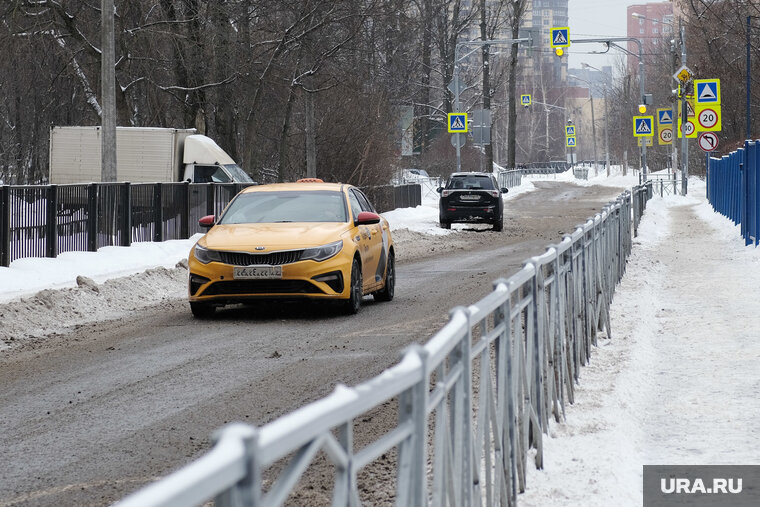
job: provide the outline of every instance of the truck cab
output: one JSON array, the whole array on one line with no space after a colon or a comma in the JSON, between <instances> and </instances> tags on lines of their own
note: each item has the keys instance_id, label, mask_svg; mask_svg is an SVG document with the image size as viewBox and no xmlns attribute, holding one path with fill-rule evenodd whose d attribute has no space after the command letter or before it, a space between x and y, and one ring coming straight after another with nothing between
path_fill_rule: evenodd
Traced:
<instances>
[{"instance_id":1,"label":"truck cab","mask_svg":"<svg viewBox=\"0 0 760 507\"><path fill-rule=\"evenodd\" d=\"M189 135L184 140L183 158L184 172L183 181L195 183L253 183L252 179L236 164L234 160L211 139L202 135Z\"/></svg>"}]
</instances>

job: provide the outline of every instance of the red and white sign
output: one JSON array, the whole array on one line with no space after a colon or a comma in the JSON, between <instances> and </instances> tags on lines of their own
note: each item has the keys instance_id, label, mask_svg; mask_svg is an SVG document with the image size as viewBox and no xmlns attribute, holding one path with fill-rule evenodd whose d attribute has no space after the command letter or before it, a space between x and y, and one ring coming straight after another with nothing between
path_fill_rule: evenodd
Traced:
<instances>
[{"instance_id":1,"label":"red and white sign","mask_svg":"<svg viewBox=\"0 0 760 507\"><path fill-rule=\"evenodd\" d=\"M684 124L682 124L683 134L687 136L694 134L695 130L695 126L693 122L692 121L688 121Z\"/></svg>"},{"instance_id":2,"label":"red and white sign","mask_svg":"<svg viewBox=\"0 0 760 507\"><path fill-rule=\"evenodd\" d=\"M713 132L703 132L698 139L698 143L700 147L703 151L708 152L716 150L718 146L719 142L718 136Z\"/></svg>"},{"instance_id":3,"label":"red and white sign","mask_svg":"<svg viewBox=\"0 0 760 507\"><path fill-rule=\"evenodd\" d=\"M673 133L671 128L661 128L659 134L660 139L662 143L668 143L672 142L673 137Z\"/></svg>"},{"instance_id":4,"label":"red and white sign","mask_svg":"<svg viewBox=\"0 0 760 507\"><path fill-rule=\"evenodd\" d=\"M719 116L717 112L712 109L708 108L701 111L698 118L699 123L702 128L708 129L714 127L718 122Z\"/></svg>"}]
</instances>

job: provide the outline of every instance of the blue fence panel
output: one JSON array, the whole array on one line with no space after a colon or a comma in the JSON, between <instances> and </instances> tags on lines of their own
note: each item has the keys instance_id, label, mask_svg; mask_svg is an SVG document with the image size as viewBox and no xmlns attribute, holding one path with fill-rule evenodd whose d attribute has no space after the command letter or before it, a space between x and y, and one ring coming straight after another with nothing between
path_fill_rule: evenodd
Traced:
<instances>
[{"instance_id":1,"label":"blue fence panel","mask_svg":"<svg viewBox=\"0 0 760 507\"><path fill-rule=\"evenodd\" d=\"M715 211L722 214L740 226L740 232L747 245L754 243L756 247L760 241L760 141L745 141L745 146L721 158L710 158L708 163L707 186L707 197Z\"/></svg>"}]
</instances>

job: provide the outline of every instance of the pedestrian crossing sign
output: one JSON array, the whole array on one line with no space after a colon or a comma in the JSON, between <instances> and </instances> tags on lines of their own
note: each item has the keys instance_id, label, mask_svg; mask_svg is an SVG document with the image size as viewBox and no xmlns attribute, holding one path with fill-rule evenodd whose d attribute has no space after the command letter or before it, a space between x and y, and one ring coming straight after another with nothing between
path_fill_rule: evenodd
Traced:
<instances>
[{"instance_id":1,"label":"pedestrian crossing sign","mask_svg":"<svg viewBox=\"0 0 760 507\"><path fill-rule=\"evenodd\" d=\"M566 136L575 136L575 126L573 125L569 125L571 126L566 126Z\"/></svg>"},{"instance_id":2,"label":"pedestrian crossing sign","mask_svg":"<svg viewBox=\"0 0 760 507\"><path fill-rule=\"evenodd\" d=\"M653 116L633 116L633 135L636 137L651 137L654 135L653 122Z\"/></svg>"},{"instance_id":3,"label":"pedestrian crossing sign","mask_svg":"<svg viewBox=\"0 0 760 507\"><path fill-rule=\"evenodd\" d=\"M576 142L576 138L573 134L573 136L567 136L566 139L566 146L569 147L575 147L577 143Z\"/></svg>"},{"instance_id":4,"label":"pedestrian crossing sign","mask_svg":"<svg viewBox=\"0 0 760 507\"><path fill-rule=\"evenodd\" d=\"M551 47L555 48L570 47L569 27L557 27L551 29Z\"/></svg>"},{"instance_id":5,"label":"pedestrian crossing sign","mask_svg":"<svg viewBox=\"0 0 760 507\"><path fill-rule=\"evenodd\" d=\"M465 133L468 131L467 126L467 113L448 113L448 133Z\"/></svg>"},{"instance_id":6,"label":"pedestrian crossing sign","mask_svg":"<svg viewBox=\"0 0 760 507\"><path fill-rule=\"evenodd\" d=\"M720 89L720 79L703 79L703 80L694 80L695 98L696 104L710 104L717 105L721 104Z\"/></svg>"},{"instance_id":7,"label":"pedestrian crossing sign","mask_svg":"<svg viewBox=\"0 0 760 507\"><path fill-rule=\"evenodd\" d=\"M525 95L521 95L521 104L526 107L530 106L532 102L531 99L531 95L527 94L523 94Z\"/></svg>"}]
</instances>

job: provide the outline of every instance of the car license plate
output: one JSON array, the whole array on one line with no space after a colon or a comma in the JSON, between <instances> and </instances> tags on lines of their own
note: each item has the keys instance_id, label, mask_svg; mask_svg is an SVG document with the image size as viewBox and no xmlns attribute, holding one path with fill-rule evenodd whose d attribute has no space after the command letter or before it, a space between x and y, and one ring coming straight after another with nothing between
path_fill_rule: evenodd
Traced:
<instances>
[{"instance_id":1,"label":"car license plate","mask_svg":"<svg viewBox=\"0 0 760 507\"><path fill-rule=\"evenodd\" d=\"M459 196L461 197L459 198L462 200L472 201L481 199L480 198L480 196L475 194L467 194Z\"/></svg>"},{"instance_id":2,"label":"car license plate","mask_svg":"<svg viewBox=\"0 0 760 507\"><path fill-rule=\"evenodd\" d=\"M233 272L233 277L236 279L282 279L282 266L248 266L246 267L234 267Z\"/></svg>"}]
</instances>

